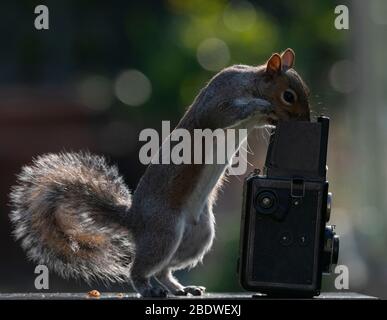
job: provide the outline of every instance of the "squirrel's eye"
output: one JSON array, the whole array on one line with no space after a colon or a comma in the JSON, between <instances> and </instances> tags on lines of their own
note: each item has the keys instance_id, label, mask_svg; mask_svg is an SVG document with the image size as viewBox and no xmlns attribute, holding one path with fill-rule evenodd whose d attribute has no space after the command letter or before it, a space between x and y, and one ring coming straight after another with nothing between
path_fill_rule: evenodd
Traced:
<instances>
[{"instance_id":1,"label":"squirrel's eye","mask_svg":"<svg viewBox=\"0 0 387 320\"><path fill-rule=\"evenodd\" d=\"M282 97L281 97L284 103L290 105L294 103L296 99L296 95L294 91L290 89L286 89L282 94Z\"/></svg>"}]
</instances>

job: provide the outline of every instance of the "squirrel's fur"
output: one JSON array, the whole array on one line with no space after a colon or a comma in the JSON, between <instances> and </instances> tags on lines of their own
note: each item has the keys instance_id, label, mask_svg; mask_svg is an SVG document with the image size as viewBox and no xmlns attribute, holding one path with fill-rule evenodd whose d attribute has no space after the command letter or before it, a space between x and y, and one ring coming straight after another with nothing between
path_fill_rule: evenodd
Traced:
<instances>
[{"instance_id":1,"label":"squirrel's fur","mask_svg":"<svg viewBox=\"0 0 387 320\"><path fill-rule=\"evenodd\" d=\"M44 264L65 278L81 278L89 282L98 278L104 281L123 281L128 280L130 263L133 255L133 244L129 230L121 223L129 213L131 198L129 191L115 167L109 167L104 158L86 153L64 153L60 154L48 154L36 158L31 166L25 166L18 177L18 185L12 188L11 203L14 209L9 216L16 227L14 233L16 239L21 240L22 246L27 252L29 258L39 264Z\"/></svg>"},{"instance_id":2,"label":"squirrel's fur","mask_svg":"<svg viewBox=\"0 0 387 320\"><path fill-rule=\"evenodd\" d=\"M104 158L84 153L46 154L35 159L32 165L23 168L11 193L12 210L10 217L14 226L14 234L34 262L46 265L64 277L84 278L87 282L98 278L104 281L131 281L134 288L144 296L165 296L167 290L174 294L202 294L204 288L197 286L184 286L171 274L176 270L194 266L211 247L214 237L214 216L212 211L213 203L230 159L224 164L150 164L132 196L115 167L108 167ZM274 123L279 120L309 120L308 90L299 76L292 68L294 61L294 52L289 48L282 55L274 54L265 65L256 67L239 65L227 68L218 74L203 88L177 126L192 133L194 129L212 129L247 128L249 133L254 127ZM156 286L149 281L154 277L161 286Z\"/></svg>"}]
</instances>

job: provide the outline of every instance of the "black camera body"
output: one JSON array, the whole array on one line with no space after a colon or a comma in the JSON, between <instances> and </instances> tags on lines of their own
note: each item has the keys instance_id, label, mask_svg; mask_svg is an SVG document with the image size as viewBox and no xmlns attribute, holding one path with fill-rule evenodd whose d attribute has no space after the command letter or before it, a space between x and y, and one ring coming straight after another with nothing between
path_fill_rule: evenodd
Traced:
<instances>
[{"instance_id":1,"label":"black camera body","mask_svg":"<svg viewBox=\"0 0 387 320\"><path fill-rule=\"evenodd\" d=\"M263 176L257 170L245 179L244 189L241 230L240 253L238 268L241 285L247 290L271 295L290 296L313 296L320 294L322 273L330 273L332 264L336 264L338 259L339 239L334 230L334 226L327 226L330 217L331 195L328 191L328 183L326 179L326 164L329 124L329 118L319 117L317 122L283 122L278 124L271 137L264 169Z\"/></svg>"}]
</instances>

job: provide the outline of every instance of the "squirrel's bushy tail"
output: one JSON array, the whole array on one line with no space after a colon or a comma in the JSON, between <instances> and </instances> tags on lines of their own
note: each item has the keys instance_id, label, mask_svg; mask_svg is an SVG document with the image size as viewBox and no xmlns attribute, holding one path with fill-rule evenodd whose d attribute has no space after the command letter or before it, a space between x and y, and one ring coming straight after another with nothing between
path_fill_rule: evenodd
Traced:
<instances>
[{"instance_id":1,"label":"squirrel's bushy tail","mask_svg":"<svg viewBox=\"0 0 387 320\"><path fill-rule=\"evenodd\" d=\"M16 239L20 240L30 259L39 264L43 264L65 278L81 278L87 281L98 280L114 282L128 281L133 250L133 244L127 223L131 201L130 193L115 167L108 167L104 158L84 153L63 153L43 155L34 160L32 165L24 167L18 177L17 185L13 187L10 195L12 210L10 217L14 227L14 234Z\"/></svg>"}]
</instances>

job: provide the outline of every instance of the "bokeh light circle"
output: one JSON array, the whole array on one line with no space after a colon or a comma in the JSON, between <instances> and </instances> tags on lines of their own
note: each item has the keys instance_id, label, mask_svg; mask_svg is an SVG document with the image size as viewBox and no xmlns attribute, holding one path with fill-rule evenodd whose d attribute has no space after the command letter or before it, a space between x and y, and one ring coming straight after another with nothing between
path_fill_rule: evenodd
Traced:
<instances>
[{"instance_id":1,"label":"bokeh light circle","mask_svg":"<svg viewBox=\"0 0 387 320\"><path fill-rule=\"evenodd\" d=\"M102 111L107 109L111 106L113 99L113 92L111 80L103 76L99 75L90 75L85 77L81 80L77 86L77 92L80 103L90 109L97 111Z\"/></svg>"},{"instance_id":2,"label":"bokeh light circle","mask_svg":"<svg viewBox=\"0 0 387 320\"><path fill-rule=\"evenodd\" d=\"M329 74L329 80L332 87L338 92L346 94L350 93L355 90L357 84L357 80L356 69L352 61L348 60L340 60L335 63L331 68Z\"/></svg>"},{"instance_id":3,"label":"bokeh light circle","mask_svg":"<svg viewBox=\"0 0 387 320\"><path fill-rule=\"evenodd\" d=\"M223 15L223 19L224 23L230 30L235 31L242 32L247 30L251 28L254 24L257 18L257 14L254 6L250 2L246 1L234 1L229 4L226 8Z\"/></svg>"},{"instance_id":4,"label":"bokeh light circle","mask_svg":"<svg viewBox=\"0 0 387 320\"><path fill-rule=\"evenodd\" d=\"M205 69L211 71L218 71L225 67L229 63L230 59L230 53L227 44L223 41L217 38L208 38L201 42L197 49L197 59L200 65Z\"/></svg>"},{"instance_id":5,"label":"bokeh light circle","mask_svg":"<svg viewBox=\"0 0 387 320\"><path fill-rule=\"evenodd\" d=\"M139 106L145 103L151 96L152 88L150 80L141 72L137 70L126 70L120 74L117 78L115 82L115 93L117 98L123 103L130 106Z\"/></svg>"}]
</instances>

